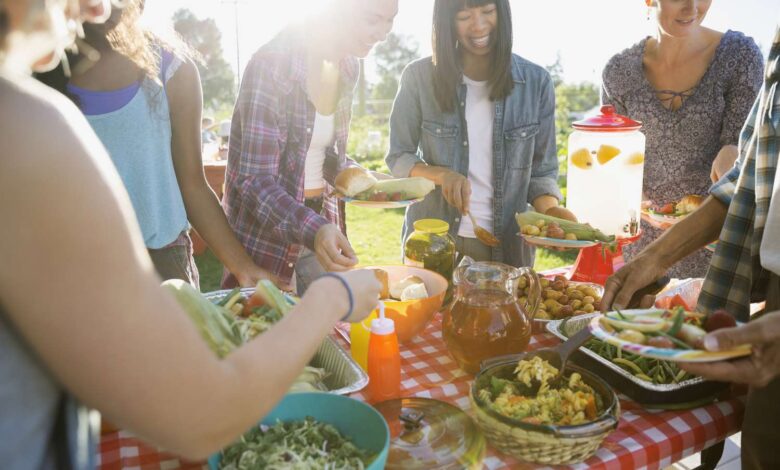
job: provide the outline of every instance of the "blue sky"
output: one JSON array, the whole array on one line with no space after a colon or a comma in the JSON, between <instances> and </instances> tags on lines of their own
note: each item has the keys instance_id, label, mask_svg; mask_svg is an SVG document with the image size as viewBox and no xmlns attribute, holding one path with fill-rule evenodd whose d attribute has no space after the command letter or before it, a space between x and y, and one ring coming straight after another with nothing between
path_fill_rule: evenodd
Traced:
<instances>
[{"instance_id":1,"label":"blue sky","mask_svg":"<svg viewBox=\"0 0 780 470\"><path fill-rule=\"evenodd\" d=\"M564 69L564 78L568 81L589 81L599 84L601 69L611 55L629 46L645 36L653 33L654 23L646 19L647 11L643 0L511 0L515 37L514 52L542 65L551 65L560 55ZM239 0L238 28L242 67L252 52L269 39L291 18L316 7L324 0ZM766 53L773 37L775 27L780 21L780 0L714 0L704 25L722 31L729 29L741 31L754 38ZM165 27L174 11L179 8L190 8L197 16L214 18L223 34L223 45L226 57L235 68L236 62L235 16L233 6L220 0L146 0L146 19L156 28ZM430 25L433 0L399 0L399 14L395 22L394 31L412 37L420 46L420 52L424 55L430 53Z\"/></svg>"}]
</instances>

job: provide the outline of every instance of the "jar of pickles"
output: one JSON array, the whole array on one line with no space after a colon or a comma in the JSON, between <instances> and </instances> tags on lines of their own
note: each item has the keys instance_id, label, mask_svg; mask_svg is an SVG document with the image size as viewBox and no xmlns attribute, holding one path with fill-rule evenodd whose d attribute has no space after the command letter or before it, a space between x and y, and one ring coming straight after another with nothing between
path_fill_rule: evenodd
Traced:
<instances>
[{"instance_id":1,"label":"jar of pickles","mask_svg":"<svg viewBox=\"0 0 780 470\"><path fill-rule=\"evenodd\" d=\"M419 219L414 224L414 231L407 239L404 245L404 265L419 267L436 272L444 277L448 282L452 282L454 266L456 257L455 242L449 234L449 223L438 219Z\"/></svg>"}]
</instances>

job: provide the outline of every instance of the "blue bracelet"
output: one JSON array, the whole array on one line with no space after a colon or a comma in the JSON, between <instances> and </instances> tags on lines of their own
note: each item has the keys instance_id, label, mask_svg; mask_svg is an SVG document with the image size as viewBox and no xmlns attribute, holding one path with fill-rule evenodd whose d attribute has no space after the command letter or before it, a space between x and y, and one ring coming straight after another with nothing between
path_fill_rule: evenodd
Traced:
<instances>
[{"instance_id":1,"label":"blue bracelet","mask_svg":"<svg viewBox=\"0 0 780 470\"><path fill-rule=\"evenodd\" d=\"M330 277L334 278L340 281L347 292L348 296L349 304L349 309L346 315L343 316L340 321L344 322L352 315L354 307L354 299L352 291L349 285L345 279L341 275L334 273L325 273L319 278Z\"/></svg>"}]
</instances>

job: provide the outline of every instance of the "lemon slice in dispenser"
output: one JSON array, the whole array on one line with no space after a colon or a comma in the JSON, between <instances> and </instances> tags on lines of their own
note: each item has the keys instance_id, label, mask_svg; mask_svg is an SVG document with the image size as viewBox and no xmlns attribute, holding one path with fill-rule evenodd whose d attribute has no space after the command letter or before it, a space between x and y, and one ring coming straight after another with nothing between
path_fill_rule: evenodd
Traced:
<instances>
[{"instance_id":1,"label":"lemon slice in dispenser","mask_svg":"<svg viewBox=\"0 0 780 470\"><path fill-rule=\"evenodd\" d=\"M604 144L599 147L597 154L597 158L598 162L602 165L606 164L620 154L620 150L616 147L609 145Z\"/></svg>"},{"instance_id":2,"label":"lemon slice in dispenser","mask_svg":"<svg viewBox=\"0 0 780 470\"><path fill-rule=\"evenodd\" d=\"M645 157L643 153L639 152L636 152L632 154L626 159L626 164L629 165L639 165L644 163L645 159Z\"/></svg>"},{"instance_id":3,"label":"lemon slice in dispenser","mask_svg":"<svg viewBox=\"0 0 780 470\"><path fill-rule=\"evenodd\" d=\"M570 159L572 164L580 169L587 170L592 168L594 164L593 159L589 150L585 148L577 150L570 155Z\"/></svg>"}]
</instances>

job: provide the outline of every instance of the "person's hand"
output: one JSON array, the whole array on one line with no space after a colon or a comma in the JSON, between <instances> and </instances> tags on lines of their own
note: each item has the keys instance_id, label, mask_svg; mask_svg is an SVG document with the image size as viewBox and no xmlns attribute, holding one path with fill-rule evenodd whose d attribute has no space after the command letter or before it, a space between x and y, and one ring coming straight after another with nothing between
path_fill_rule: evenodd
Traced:
<instances>
[{"instance_id":1,"label":"person's hand","mask_svg":"<svg viewBox=\"0 0 780 470\"><path fill-rule=\"evenodd\" d=\"M574 222L578 222L577 217L569 210L563 207L559 206L554 206L546 210L545 215L546 215Z\"/></svg>"},{"instance_id":2,"label":"person's hand","mask_svg":"<svg viewBox=\"0 0 780 470\"><path fill-rule=\"evenodd\" d=\"M378 306L378 300L382 286L373 270L360 269L345 272L340 274L347 282L351 289L353 297L354 306L351 314L346 321L353 323L361 321L369 315Z\"/></svg>"},{"instance_id":3,"label":"person's hand","mask_svg":"<svg viewBox=\"0 0 780 470\"><path fill-rule=\"evenodd\" d=\"M459 173L451 170L446 170L441 179L442 193L446 201L464 215L467 213L470 204L471 186L467 178Z\"/></svg>"},{"instance_id":4,"label":"person's hand","mask_svg":"<svg viewBox=\"0 0 780 470\"><path fill-rule=\"evenodd\" d=\"M255 287L261 279L265 279L269 280L280 289L286 291L292 291L292 286L288 283L282 283L278 277L266 270L261 268L253 264L251 266L242 272L234 273L236 280L240 287Z\"/></svg>"},{"instance_id":5,"label":"person's hand","mask_svg":"<svg viewBox=\"0 0 780 470\"><path fill-rule=\"evenodd\" d=\"M709 333L704 339L704 346L711 351L727 350L741 345L748 344L752 345L752 355L735 360L706 363L680 363L681 368L689 372L712 380L742 383L757 387L764 387L780 374L780 311L775 311L764 315L760 318L744 325L731 328L726 328Z\"/></svg>"},{"instance_id":6,"label":"person's hand","mask_svg":"<svg viewBox=\"0 0 780 470\"><path fill-rule=\"evenodd\" d=\"M727 145L722 147L712 164L710 177L713 183L717 182L720 179L729 171L732 169L739 154L737 145Z\"/></svg>"},{"instance_id":7,"label":"person's hand","mask_svg":"<svg viewBox=\"0 0 780 470\"><path fill-rule=\"evenodd\" d=\"M326 224L319 229L315 236L314 249L315 255L325 271L344 271L351 268L357 264L358 260L355 253L346 237L336 225L332 224Z\"/></svg>"},{"instance_id":8,"label":"person's hand","mask_svg":"<svg viewBox=\"0 0 780 470\"><path fill-rule=\"evenodd\" d=\"M653 227L662 230L666 230L672 227L674 225L667 222L663 222L655 219L651 217L647 214L643 212L641 215L641 219L648 224Z\"/></svg>"},{"instance_id":9,"label":"person's hand","mask_svg":"<svg viewBox=\"0 0 780 470\"><path fill-rule=\"evenodd\" d=\"M639 290L663 277L665 270L657 258L651 254L640 254L635 259L628 263L607 279L601 303L601 311L625 309L635 293ZM644 308L651 307L655 300L655 295L648 295L640 299L639 307Z\"/></svg>"}]
</instances>

